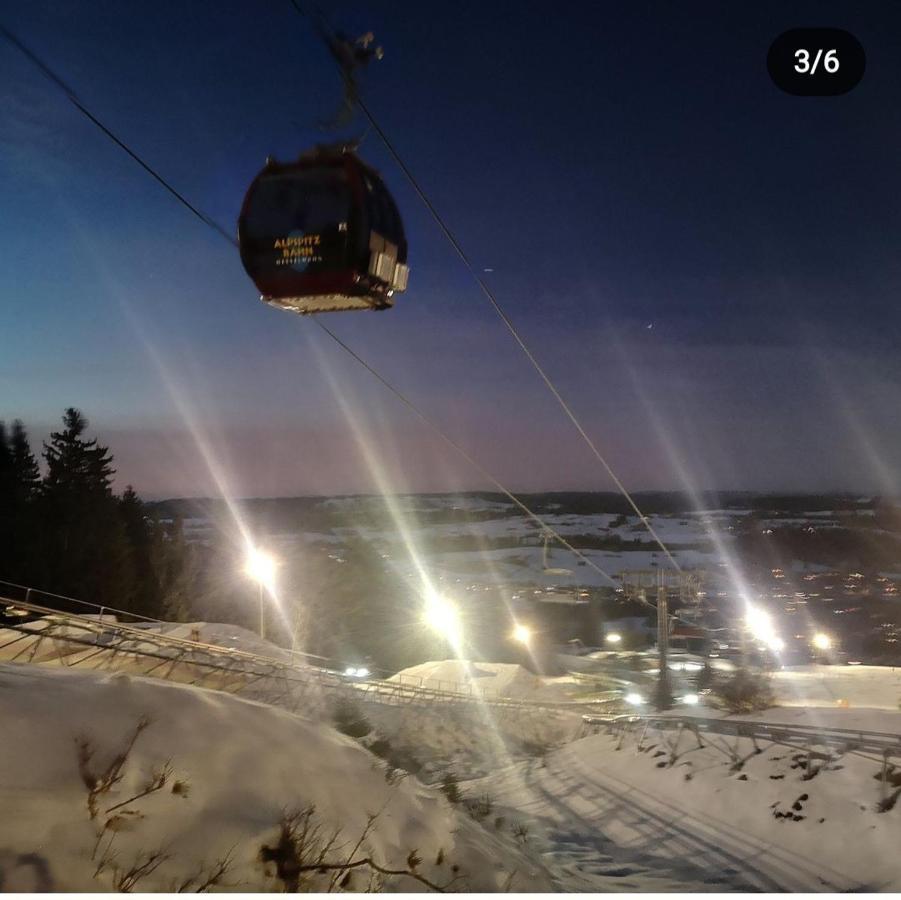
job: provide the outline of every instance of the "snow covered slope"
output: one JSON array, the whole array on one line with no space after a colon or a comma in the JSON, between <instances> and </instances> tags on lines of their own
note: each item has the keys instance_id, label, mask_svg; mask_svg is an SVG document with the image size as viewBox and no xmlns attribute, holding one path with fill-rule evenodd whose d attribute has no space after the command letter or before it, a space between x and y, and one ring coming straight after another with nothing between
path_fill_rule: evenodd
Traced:
<instances>
[{"instance_id":1,"label":"snow covered slope","mask_svg":"<svg viewBox=\"0 0 901 900\"><path fill-rule=\"evenodd\" d=\"M482 827L411 777L393 778L382 762L349 738L278 709L210 691L120 674L110 675L21 664L0 664L0 890L96 891L130 886L139 891L170 890L182 884L192 891L215 874L220 860L229 862L214 888L242 890L283 890L290 866L280 827L286 816L314 808L303 860L316 859L311 848L341 830L325 861L371 858L380 867L404 871L410 866L430 882L465 890L546 890L552 885L543 871L520 854L511 838ZM424 884L407 875L385 876L389 890L425 890ZM368 885L372 867L356 867L346 888L360 890ZM315 888L326 889L334 872L305 874Z\"/></svg>"},{"instance_id":2,"label":"snow covered slope","mask_svg":"<svg viewBox=\"0 0 901 900\"><path fill-rule=\"evenodd\" d=\"M841 758L814 757L809 769L806 752L772 744L762 744L758 753L750 740L708 735L702 748L685 734L674 756L659 733L648 732L640 751L632 740L619 749L613 736L601 735L580 740L537 761L519 763L498 774L463 785L464 790L488 793L504 813L531 823L534 845L569 890L620 891L786 891L900 890L901 868L897 852L897 837L901 828L901 805L893 805L901 792L901 771L891 770L883 793L881 761L846 752ZM882 798L889 808L879 811Z\"/></svg>"}]
</instances>

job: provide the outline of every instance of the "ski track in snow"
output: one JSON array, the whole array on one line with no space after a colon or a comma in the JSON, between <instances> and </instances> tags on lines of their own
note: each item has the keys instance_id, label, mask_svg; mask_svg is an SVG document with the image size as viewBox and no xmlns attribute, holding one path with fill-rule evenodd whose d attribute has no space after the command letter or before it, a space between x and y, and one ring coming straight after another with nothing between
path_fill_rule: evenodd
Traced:
<instances>
[{"instance_id":1,"label":"ski track in snow","mask_svg":"<svg viewBox=\"0 0 901 900\"><path fill-rule=\"evenodd\" d=\"M512 767L498 777L478 781L474 790L488 792L515 822L517 815L530 817L547 866L556 874L563 891L633 892L664 891L716 892L843 891L861 889L861 885L820 862L781 848L776 842L763 840L707 813L699 816L605 771L568 749L549 757L544 765L535 760Z\"/></svg>"}]
</instances>

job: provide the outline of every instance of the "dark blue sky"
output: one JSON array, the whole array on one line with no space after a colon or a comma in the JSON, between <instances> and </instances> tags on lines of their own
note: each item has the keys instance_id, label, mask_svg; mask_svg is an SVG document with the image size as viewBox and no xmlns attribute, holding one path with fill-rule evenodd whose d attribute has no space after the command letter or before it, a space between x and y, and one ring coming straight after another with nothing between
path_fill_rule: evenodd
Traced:
<instances>
[{"instance_id":1,"label":"dark blue sky","mask_svg":"<svg viewBox=\"0 0 901 900\"><path fill-rule=\"evenodd\" d=\"M896 2L424 3L370 1L327 5L332 21L350 34L373 29L386 55L365 77L367 102L487 279L629 487L896 490L899 461L901 174L901 8ZM486 486L309 323L260 305L234 250L189 215L77 112L28 62L6 45L0 47L0 239L0 418L22 417L38 439L68 404L81 407L116 453L121 476L149 496L210 493L214 468L224 489L243 495L373 490L379 485L412 490ZM269 154L285 159L324 137L314 124L338 108L341 86L324 48L288 2L35 3L4 7L1 20L57 69L92 110L208 214L232 231L245 187ZM530 368L373 134L361 151L387 178L407 222L412 272L410 290L390 313L332 315L324 319L514 489L612 487ZM772 85L765 68L767 46L784 29L806 25L848 28L867 50L867 74L853 93L837 98L791 98Z\"/></svg>"}]
</instances>

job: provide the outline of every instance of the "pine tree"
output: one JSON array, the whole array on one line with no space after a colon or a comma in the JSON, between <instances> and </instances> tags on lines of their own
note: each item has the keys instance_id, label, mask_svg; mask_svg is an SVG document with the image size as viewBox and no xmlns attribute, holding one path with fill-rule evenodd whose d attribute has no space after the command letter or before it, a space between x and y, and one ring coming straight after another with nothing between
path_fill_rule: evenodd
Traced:
<instances>
[{"instance_id":1,"label":"pine tree","mask_svg":"<svg viewBox=\"0 0 901 900\"><path fill-rule=\"evenodd\" d=\"M10 434L0 422L0 577L17 582L27 582L33 570L34 556L33 547L36 529L34 502L40 486L40 476L38 466L30 448L26 431L20 420L15 420Z\"/></svg>"},{"instance_id":2,"label":"pine tree","mask_svg":"<svg viewBox=\"0 0 901 900\"><path fill-rule=\"evenodd\" d=\"M197 592L199 588L199 561L196 548L185 540L182 519L176 516L171 522L156 522L157 544L161 607L160 617L170 621L187 621L192 617Z\"/></svg>"},{"instance_id":3,"label":"pine tree","mask_svg":"<svg viewBox=\"0 0 901 900\"><path fill-rule=\"evenodd\" d=\"M135 581L135 586L131 599L129 610L148 617L158 618L161 610L160 586L156 570L158 551L155 524L148 517L143 503L130 484L118 502L119 512L125 531L129 546L129 558Z\"/></svg>"},{"instance_id":4,"label":"pine tree","mask_svg":"<svg viewBox=\"0 0 901 900\"><path fill-rule=\"evenodd\" d=\"M8 437L5 423L0 419L0 578L10 579L14 576L11 568L13 561L13 549L12 545L14 526L13 504L14 500L14 483L12 454L8 441Z\"/></svg>"},{"instance_id":5,"label":"pine tree","mask_svg":"<svg viewBox=\"0 0 901 900\"><path fill-rule=\"evenodd\" d=\"M37 461L31 450L26 430L21 420L17 419L13 422L12 432L9 441L9 448L14 486L15 499L20 503L24 504L29 502L35 498L40 488L40 473Z\"/></svg>"},{"instance_id":6,"label":"pine tree","mask_svg":"<svg viewBox=\"0 0 901 900\"><path fill-rule=\"evenodd\" d=\"M43 564L38 587L91 602L125 609L131 601L134 588L133 569L125 527L119 514L118 504L112 493L113 459L108 448L83 437L89 422L78 410L69 407L63 417L64 430L51 433L50 442L43 445L47 470L40 495L41 556Z\"/></svg>"},{"instance_id":7,"label":"pine tree","mask_svg":"<svg viewBox=\"0 0 901 900\"><path fill-rule=\"evenodd\" d=\"M47 473L44 483L45 492L59 496L86 497L111 496L112 478L116 471L112 466L113 457L107 448L99 445L97 440L85 440L81 437L87 429L88 421L78 409L70 407L63 414L64 431L51 433L50 444L44 443L44 457L47 464Z\"/></svg>"}]
</instances>

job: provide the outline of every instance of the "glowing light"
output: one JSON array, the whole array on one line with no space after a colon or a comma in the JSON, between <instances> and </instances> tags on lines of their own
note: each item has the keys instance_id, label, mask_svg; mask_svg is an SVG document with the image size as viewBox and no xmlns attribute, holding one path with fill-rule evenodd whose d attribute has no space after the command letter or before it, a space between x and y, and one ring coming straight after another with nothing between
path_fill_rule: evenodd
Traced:
<instances>
[{"instance_id":1,"label":"glowing light","mask_svg":"<svg viewBox=\"0 0 901 900\"><path fill-rule=\"evenodd\" d=\"M367 667L356 667L350 666L345 669L344 674L347 677L366 678L370 673Z\"/></svg>"},{"instance_id":2,"label":"glowing light","mask_svg":"<svg viewBox=\"0 0 901 900\"><path fill-rule=\"evenodd\" d=\"M644 698L640 694L636 693L627 693L624 698L627 703L631 705L636 706L644 704Z\"/></svg>"},{"instance_id":3,"label":"glowing light","mask_svg":"<svg viewBox=\"0 0 901 900\"><path fill-rule=\"evenodd\" d=\"M699 696L696 694L687 694L682 697L682 703L689 705L697 705L699 702Z\"/></svg>"},{"instance_id":4,"label":"glowing light","mask_svg":"<svg viewBox=\"0 0 901 900\"><path fill-rule=\"evenodd\" d=\"M523 644L528 644L530 641L532 636L532 632L530 628L523 624L517 624L514 628L512 635L513 640Z\"/></svg>"},{"instance_id":5,"label":"glowing light","mask_svg":"<svg viewBox=\"0 0 901 900\"><path fill-rule=\"evenodd\" d=\"M766 643L773 636L774 632L771 618L768 613L758 607L749 605L746 614L746 624L752 636L756 639Z\"/></svg>"},{"instance_id":6,"label":"glowing light","mask_svg":"<svg viewBox=\"0 0 901 900\"><path fill-rule=\"evenodd\" d=\"M784 641L777 635L770 615L764 610L748 603L746 614L746 625L752 636L772 650L781 651L785 646Z\"/></svg>"},{"instance_id":7,"label":"glowing light","mask_svg":"<svg viewBox=\"0 0 901 900\"><path fill-rule=\"evenodd\" d=\"M830 637L823 633L818 633L813 636L812 641L814 648L821 650L829 650L832 646L832 641Z\"/></svg>"},{"instance_id":8,"label":"glowing light","mask_svg":"<svg viewBox=\"0 0 901 900\"><path fill-rule=\"evenodd\" d=\"M617 633L611 633L605 636L605 640L607 643L616 644L620 643L622 639L621 635Z\"/></svg>"},{"instance_id":9,"label":"glowing light","mask_svg":"<svg viewBox=\"0 0 901 900\"><path fill-rule=\"evenodd\" d=\"M255 547L251 546L248 550L244 568L245 574L271 592L273 591L277 562L272 555Z\"/></svg>"},{"instance_id":10,"label":"glowing light","mask_svg":"<svg viewBox=\"0 0 901 900\"><path fill-rule=\"evenodd\" d=\"M462 635L462 627L458 610L455 605L446 599L435 593L431 593L426 605L424 617L427 624L437 632L456 645L460 643Z\"/></svg>"}]
</instances>

